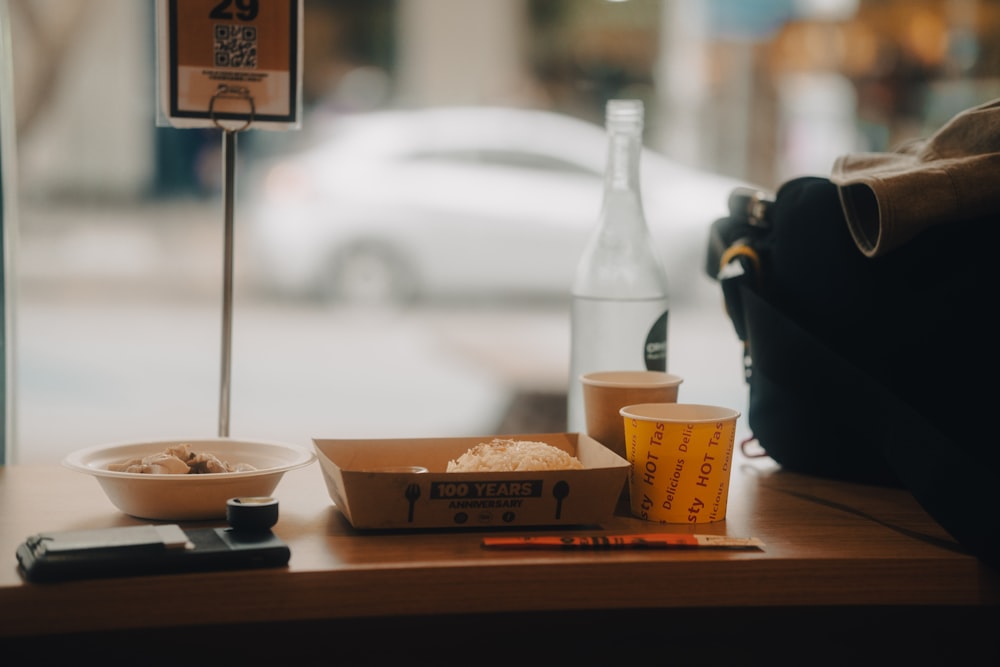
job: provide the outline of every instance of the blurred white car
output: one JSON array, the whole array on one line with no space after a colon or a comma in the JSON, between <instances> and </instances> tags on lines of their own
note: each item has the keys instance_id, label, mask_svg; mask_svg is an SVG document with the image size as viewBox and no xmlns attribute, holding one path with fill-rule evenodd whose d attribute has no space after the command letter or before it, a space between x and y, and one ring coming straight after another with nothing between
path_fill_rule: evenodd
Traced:
<instances>
[{"instance_id":1,"label":"blurred white car","mask_svg":"<svg viewBox=\"0 0 1000 667\"><path fill-rule=\"evenodd\" d=\"M551 112L507 108L463 107L377 112L332 117L309 135L309 147L268 164L253 184L243 208L249 219L250 272L264 282L261 286L282 293L354 301L380 301L451 297L568 297L578 257L596 224L601 201L608 138L602 126ZM647 149L641 161L642 193L648 222L665 263L673 294L680 300L702 276L709 225L726 212L728 193L741 182L680 166Z\"/></svg>"}]
</instances>

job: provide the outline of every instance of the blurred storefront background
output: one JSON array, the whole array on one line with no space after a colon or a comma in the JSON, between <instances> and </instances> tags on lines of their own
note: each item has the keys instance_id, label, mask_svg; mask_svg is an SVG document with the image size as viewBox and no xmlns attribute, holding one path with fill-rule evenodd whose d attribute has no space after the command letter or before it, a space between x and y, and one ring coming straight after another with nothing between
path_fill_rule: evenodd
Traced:
<instances>
[{"instance_id":1,"label":"blurred storefront background","mask_svg":"<svg viewBox=\"0 0 1000 667\"><path fill-rule=\"evenodd\" d=\"M310 113L457 104L486 104L549 109L601 123L604 103L610 97L637 96L648 104L649 144L681 162L771 187L803 171L826 173L835 155L852 150L882 150L935 127L962 108L993 97L1000 86L1000 3L992 0L692 0L306 0L304 89L306 135ZM185 131L154 127L155 82L154 3L114 0L68 3L57 0L10 0L23 197L135 197L203 194L217 185L217 136L211 131ZM297 140L249 133L246 147L281 149Z\"/></svg>"}]
</instances>

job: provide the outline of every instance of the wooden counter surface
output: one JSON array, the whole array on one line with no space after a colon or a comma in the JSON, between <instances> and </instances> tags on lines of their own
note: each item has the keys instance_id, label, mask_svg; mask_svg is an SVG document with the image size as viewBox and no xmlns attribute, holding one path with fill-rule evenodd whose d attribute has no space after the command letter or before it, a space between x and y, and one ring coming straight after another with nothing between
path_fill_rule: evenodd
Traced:
<instances>
[{"instance_id":1,"label":"wooden counter surface","mask_svg":"<svg viewBox=\"0 0 1000 667\"><path fill-rule=\"evenodd\" d=\"M93 478L56 466L9 466L0 470L0 549L8 556L0 571L0 638L221 625L504 614L716 609L914 607L994 609L1000 604L1000 577L956 545L905 491L822 480L781 471L768 459L747 459L738 454L733 472L727 521L697 526L697 532L761 538L764 551L683 550L579 551L495 551L481 548L480 539L494 530L363 533L353 530L330 501L318 463L287 474L277 488L281 518L274 530L291 548L290 566L282 568L35 584L24 583L16 567L15 549L26 536L40 531L94 528L142 523L117 511ZM621 512L599 532L696 532L687 527L649 524ZM516 534L593 533L598 529L554 530L532 528Z\"/></svg>"}]
</instances>

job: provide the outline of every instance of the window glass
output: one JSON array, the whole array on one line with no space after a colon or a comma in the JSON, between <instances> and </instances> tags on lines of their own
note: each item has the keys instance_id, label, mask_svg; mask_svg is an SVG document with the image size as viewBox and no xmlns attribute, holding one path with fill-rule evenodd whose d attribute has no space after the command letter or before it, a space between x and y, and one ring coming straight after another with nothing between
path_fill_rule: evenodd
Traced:
<instances>
[{"instance_id":1,"label":"window glass","mask_svg":"<svg viewBox=\"0 0 1000 667\"><path fill-rule=\"evenodd\" d=\"M685 377L682 399L746 408L741 348L703 264L709 224L725 212L727 191L740 182L771 189L797 174L828 175L835 157L846 152L890 150L907 139L927 134L963 108L994 98L1000 90L1000 2L993 0L508 0L304 0L303 129L290 132L242 131L237 142L230 435L310 444L313 437L420 437L563 429L568 367L568 292L576 259L598 214L604 157L603 108L608 98L635 97L647 105L642 195L671 283L669 369ZM155 127L155 2L7 0L17 139L18 260L6 270L15 287L13 366L7 372L13 399L7 461L55 461L76 448L123 440L215 435L220 426L223 258L223 155L219 131ZM534 132L527 146L497 144L514 127ZM470 124L483 107L503 110L503 119Z\"/></svg>"}]
</instances>

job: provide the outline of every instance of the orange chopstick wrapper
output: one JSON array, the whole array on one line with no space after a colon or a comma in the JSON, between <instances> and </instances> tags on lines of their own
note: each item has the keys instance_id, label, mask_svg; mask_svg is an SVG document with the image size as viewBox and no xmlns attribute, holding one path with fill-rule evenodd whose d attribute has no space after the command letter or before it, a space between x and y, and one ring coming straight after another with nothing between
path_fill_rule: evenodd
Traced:
<instances>
[{"instance_id":1,"label":"orange chopstick wrapper","mask_svg":"<svg viewBox=\"0 0 1000 667\"><path fill-rule=\"evenodd\" d=\"M753 549L763 550L764 544L757 538L747 538L711 535L651 533L647 534L576 536L529 536L507 537L484 537L481 545L485 548L508 549L657 549L690 548Z\"/></svg>"}]
</instances>

